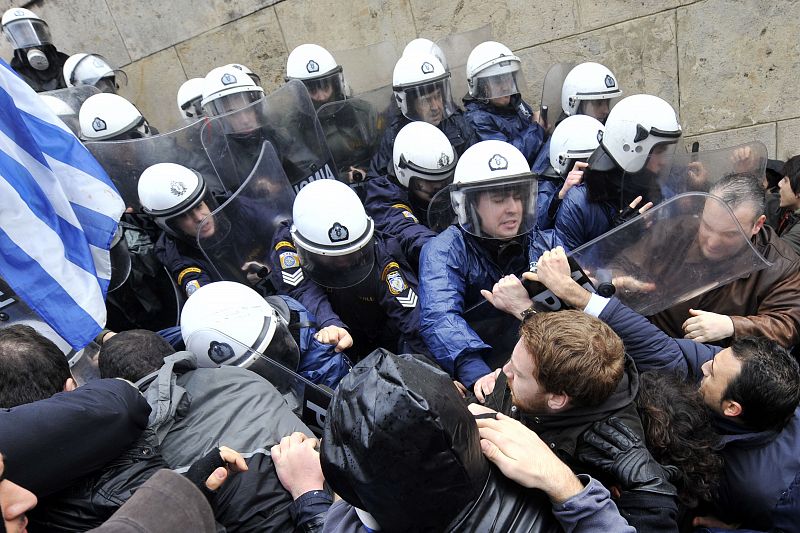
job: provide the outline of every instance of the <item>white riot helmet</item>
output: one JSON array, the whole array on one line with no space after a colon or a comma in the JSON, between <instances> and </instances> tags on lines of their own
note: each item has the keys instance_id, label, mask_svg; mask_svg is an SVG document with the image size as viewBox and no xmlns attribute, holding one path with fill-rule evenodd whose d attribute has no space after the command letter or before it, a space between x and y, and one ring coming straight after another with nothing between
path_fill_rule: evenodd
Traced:
<instances>
[{"instance_id":1,"label":"white riot helmet","mask_svg":"<svg viewBox=\"0 0 800 533\"><path fill-rule=\"evenodd\" d=\"M283 316L253 289L242 284L229 281L221 281L202 286L193 293L182 309L180 319L181 334L188 350L196 355L199 367L237 366L249 369L270 380L269 364L262 359L262 355L293 370L297 369L300 356L299 349L288 328L289 316Z\"/></svg>"},{"instance_id":2,"label":"white riot helmet","mask_svg":"<svg viewBox=\"0 0 800 533\"><path fill-rule=\"evenodd\" d=\"M581 107L581 102L596 100L609 100L623 95L616 78L608 68L601 64L593 62L585 62L574 67L566 76L563 83L561 97L563 111L567 115L583 114Z\"/></svg>"},{"instance_id":3,"label":"white riot helmet","mask_svg":"<svg viewBox=\"0 0 800 533\"><path fill-rule=\"evenodd\" d=\"M80 135L80 127L77 115L70 105L61 99L47 94L39 93L40 97L47 107L63 121L76 135Z\"/></svg>"},{"instance_id":4,"label":"white riot helmet","mask_svg":"<svg viewBox=\"0 0 800 533\"><path fill-rule=\"evenodd\" d=\"M26 57L30 66L37 70L43 71L49 68L50 62L46 54L38 48L48 45L52 45L52 38L47 23L30 10L22 8L11 8L2 15L2 31L15 50L27 50Z\"/></svg>"},{"instance_id":5,"label":"white riot helmet","mask_svg":"<svg viewBox=\"0 0 800 533\"><path fill-rule=\"evenodd\" d=\"M431 54L403 55L396 63L393 73L393 89L396 102L403 115L413 121L420 120L431 123L436 126L455 112L456 106L452 98L450 80L450 73L446 71L440 61Z\"/></svg>"},{"instance_id":6,"label":"white riot helmet","mask_svg":"<svg viewBox=\"0 0 800 533\"><path fill-rule=\"evenodd\" d=\"M348 185L335 180L317 180L303 187L297 195L293 207L293 222L291 233L304 272L319 285L331 288L344 288L353 286L364 280L372 270L375 261L373 241L374 223L367 215L359 197Z\"/></svg>"},{"instance_id":7,"label":"white riot helmet","mask_svg":"<svg viewBox=\"0 0 800 533\"><path fill-rule=\"evenodd\" d=\"M2 15L2 28L4 33L9 41L15 49L24 49L53 43L47 23L30 10L22 8L10 8Z\"/></svg>"},{"instance_id":8,"label":"white riot helmet","mask_svg":"<svg viewBox=\"0 0 800 533\"><path fill-rule=\"evenodd\" d=\"M100 93L91 96L85 100L79 111L79 120L81 131L81 138L87 141L120 140L148 137L152 134L150 126L137 108L127 100L119 95L108 93Z\"/></svg>"},{"instance_id":9,"label":"white riot helmet","mask_svg":"<svg viewBox=\"0 0 800 533\"><path fill-rule=\"evenodd\" d=\"M600 147L590 160L591 168L602 171L612 170L615 166L629 173L636 173L642 170L656 147L662 148L657 151L660 158L664 156L665 151L673 152L682 134L682 130L675 111L669 103L656 96L641 94L629 96L619 101L611 111L606 122L604 131L600 137Z\"/></svg>"},{"instance_id":10,"label":"white riot helmet","mask_svg":"<svg viewBox=\"0 0 800 533\"><path fill-rule=\"evenodd\" d=\"M115 93L122 86L127 85L127 76L122 70L113 68L105 58L96 54L79 53L71 56L65 61L63 68L63 76L67 87L89 85L97 87L102 92L108 92Z\"/></svg>"},{"instance_id":11,"label":"white riot helmet","mask_svg":"<svg viewBox=\"0 0 800 533\"><path fill-rule=\"evenodd\" d=\"M182 117L192 119L196 119L204 116L203 110L201 104L205 82L204 78L192 78L183 83L179 88L177 94L177 103Z\"/></svg>"},{"instance_id":12,"label":"white riot helmet","mask_svg":"<svg viewBox=\"0 0 800 533\"><path fill-rule=\"evenodd\" d=\"M137 185L139 200L144 212L153 218L157 225L170 235L195 245L198 231L202 232L199 237L209 239L218 236L221 240L227 232L228 226L222 215L218 212L206 222L202 223L218 206L206 186L204 178L198 171L173 163L159 163L149 167L141 174Z\"/></svg>"},{"instance_id":13,"label":"white riot helmet","mask_svg":"<svg viewBox=\"0 0 800 533\"><path fill-rule=\"evenodd\" d=\"M437 192L452 182L458 156L446 135L436 127L425 122L410 122L400 130L395 139L393 150L394 175L399 183L409 190L410 196L417 199L426 207Z\"/></svg>"},{"instance_id":14,"label":"white riot helmet","mask_svg":"<svg viewBox=\"0 0 800 533\"><path fill-rule=\"evenodd\" d=\"M222 115L245 108L263 97L264 89L256 85L248 75L234 67L226 66L213 69L207 74L204 80L201 105L206 116L212 117Z\"/></svg>"},{"instance_id":15,"label":"white riot helmet","mask_svg":"<svg viewBox=\"0 0 800 533\"><path fill-rule=\"evenodd\" d=\"M534 228L536 220L536 206L537 182L524 155L512 145L503 141L487 140L473 145L464 152L457 163L450 195L452 207L462 229L477 237L507 240L526 233Z\"/></svg>"},{"instance_id":16,"label":"white riot helmet","mask_svg":"<svg viewBox=\"0 0 800 533\"><path fill-rule=\"evenodd\" d=\"M604 131L604 125L597 120L587 115L574 115L566 118L557 125L551 137L549 155L550 164L560 176L565 177L571 171L575 161L586 161L599 145L599 132Z\"/></svg>"},{"instance_id":17,"label":"white riot helmet","mask_svg":"<svg viewBox=\"0 0 800 533\"><path fill-rule=\"evenodd\" d=\"M236 63L232 63L224 66L230 67L238 70L248 75L251 79L257 86L261 86L261 80L259 75L255 73L249 68L242 64Z\"/></svg>"},{"instance_id":18,"label":"white riot helmet","mask_svg":"<svg viewBox=\"0 0 800 533\"><path fill-rule=\"evenodd\" d=\"M521 77L521 60L509 48L499 42L487 41L478 45L473 49L468 58L466 68L467 81L470 95L475 98L486 100L520 93L519 87L524 83Z\"/></svg>"},{"instance_id":19,"label":"white riot helmet","mask_svg":"<svg viewBox=\"0 0 800 533\"><path fill-rule=\"evenodd\" d=\"M297 79L304 83L315 106L318 107L326 103L344 99L347 92L342 69L327 49L315 44L302 44L294 49L288 56L286 71L286 81Z\"/></svg>"},{"instance_id":20,"label":"white riot helmet","mask_svg":"<svg viewBox=\"0 0 800 533\"><path fill-rule=\"evenodd\" d=\"M416 38L409 42L405 47L401 55L433 54L438 59L445 69L449 72L448 62L443 51L439 45L432 41L426 38Z\"/></svg>"}]
</instances>

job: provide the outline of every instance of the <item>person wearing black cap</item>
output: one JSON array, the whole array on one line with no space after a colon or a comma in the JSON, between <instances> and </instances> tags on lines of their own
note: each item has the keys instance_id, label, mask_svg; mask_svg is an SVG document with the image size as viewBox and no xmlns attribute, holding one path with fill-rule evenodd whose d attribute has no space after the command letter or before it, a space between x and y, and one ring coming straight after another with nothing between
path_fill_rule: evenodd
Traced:
<instances>
[{"instance_id":1,"label":"person wearing black cap","mask_svg":"<svg viewBox=\"0 0 800 533\"><path fill-rule=\"evenodd\" d=\"M497 417L500 424L492 430L508 431L508 418L478 406L473 416L449 378L421 356L392 354L378 349L354 367L351 373L341 382L328 411L320 455L313 450L317 440L292 435L270 450L280 479L295 498L295 511L303 531L315 531L324 524L325 532L388 531L516 531L544 532L566 530L632 532L602 486L589 476L575 476L542 442L537 448L532 432L484 443L485 428L479 431L474 418ZM521 461L549 475L536 476L526 475L523 468L509 468L507 459L512 447L524 441L525 457L518 456ZM327 510L323 479L343 498ZM528 488L504 476L481 454L482 448L501 469Z\"/></svg>"}]
</instances>

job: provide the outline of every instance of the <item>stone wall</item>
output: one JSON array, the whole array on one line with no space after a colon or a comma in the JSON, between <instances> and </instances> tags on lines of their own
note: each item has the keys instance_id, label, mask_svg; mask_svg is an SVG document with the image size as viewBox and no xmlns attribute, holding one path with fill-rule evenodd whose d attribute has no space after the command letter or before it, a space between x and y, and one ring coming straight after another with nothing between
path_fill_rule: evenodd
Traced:
<instances>
[{"instance_id":1,"label":"stone wall","mask_svg":"<svg viewBox=\"0 0 800 533\"><path fill-rule=\"evenodd\" d=\"M305 41L320 44L361 70L358 77L351 71L351 78L380 84L389 81L394 60L408 40L421 35L436 40L477 29L471 37L489 35L513 48L522 58L528 85L525 96L529 102L538 103L542 81L549 65L561 61L593 60L606 64L615 72L626 94L645 92L660 96L678 108L688 143L699 139L702 150L755 139L765 142L771 156L784 158L800 151L800 82L800 54L797 50L796 21L800 19L800 2L789 0L609 0L599 3L589 0L178 0L167 2L136 0L42 0L21 3L0 0L0 9L22 4L40 14L49 24L58 47L64 52L99 52L125 69L130 81L124 92L162 132L180 123L174 99L178 86L189 77L203 76L212 67L231 62L244 63L260 75L267 92L281 85L288 51ZM352 49L376 44L368 59ZM11 55L6 42L0 49L3 58ZM461 73L454 78L460 85L465 81ZM463 95L463 85L453 91Z\"/></svg>"}]
</instances>

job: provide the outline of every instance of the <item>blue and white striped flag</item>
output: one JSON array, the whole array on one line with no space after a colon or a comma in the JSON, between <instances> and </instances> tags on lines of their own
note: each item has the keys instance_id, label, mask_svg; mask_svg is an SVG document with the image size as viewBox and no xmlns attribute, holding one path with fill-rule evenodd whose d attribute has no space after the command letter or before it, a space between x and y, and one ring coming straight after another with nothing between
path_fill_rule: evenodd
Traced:
<instances>
[{"instance_id":1,"label":"blue and white striped flag","mask_svg":"<svg viewBox=\"0 0 800 533\"><path fill-rule=\"evenodd\" d=\"M0 60L0 274L21 298L76 350L82 348L100 332L106 321L105 298L111 271L108 251L125 205L104 170L72 133L25 82L21 80L5 61Z\"/></svg>"}]
</instances>

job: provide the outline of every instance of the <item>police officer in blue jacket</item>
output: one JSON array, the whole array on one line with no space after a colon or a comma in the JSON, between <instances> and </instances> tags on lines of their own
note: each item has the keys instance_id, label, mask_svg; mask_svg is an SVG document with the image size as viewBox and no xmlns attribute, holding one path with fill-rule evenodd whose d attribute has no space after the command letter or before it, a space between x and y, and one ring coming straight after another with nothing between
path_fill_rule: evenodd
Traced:
<instances>
[{"instance_id":1,"label":"police officer in blue jacket","mask_svg":"<svg viewBox=\"0 0 800 533\"><path fill-rule=\"evenodd\" d=\"M298 194L293 207L293 223L286 222L277 232L271 261L279 266L278 289L299 301L317 319L319 330L316 337L320 342L333 344L357 360L379 347L402 353L428 353L419 333L419 317L416 275L406 260L396 240L376 232L372 219L368 217L356 193L341 181L321 180L307 185Z\"/></svg>"},{"instance_id":2,"label":"police officer in blue jacket","mask_svg":"<svg viewBox=\"0 0 800 533\"><path fill-rule=\"evenodd\" d=\"M458 222L429 241L423 249L420 264L420 330L435 361L456 380L470 389L479 378L490 373L499 361L490 360L494 367L487 363L488 358L507 358L510 353L493 354L492 338L480 336L476 331L489 323L489 332L504 328L504 320L513 319L496 312L489 306L482 307L473 320L468 310L483 301L482 290L489 290L505 275L521 275L539 255L531 237L536 215L536 181L523 154L509 143L491 140L480 142L467 150L458 162L450 195ZM507 327L515 327L509 321Z\"/></svg>"},{"instance_id":3,"label":"police officer in blue jacket","mask_svg":"<svg viewBox=\"0 0 800 533\"><path fill-rule=\"evenodd\" d=\"M609 114L614 99L619 98L622 94L615 75L604 65L593 62L584 62L572 68L564 79L561 89L561 107L563 112L555 123L556 127L565 117L580 115L585 115L593 118L604 124ZM537 156L532 168L537 175L547 174L549 166L549 149L550 139L548 139Z\"/></svg>"},{"instance_id":4,"label":"police officer in blue jacket","mask_svg":"<svg viewBox=\"0 0 800 533\"><path fill-rule=\"evenodd\" d=\"M623 221L627 206L636 207L641 201L644 206L659 203L663 198L659 176L670 168L673 153L682 131L674 109L665 101L653 95L633 95L621 100L611 111L598 147L587 160L588 166L584 171L584 183L568 190L555 218L555 229L567 250L573 250L608 231Z\"/></svg>"},{"instance_id":5,"label":"police officer in blue jacket","mask_svg":"<svg viewBox=\"0 0 800 533\"><path fill-rule=\"evenodd\" d=\"M393 89L395 101L402 114L396 116L386 129L377 153L373 156L367 178L370 179L388 174L391 166L395 139L401 129L407 124L413 121L424 121L437 127L445 134L456 151L459 155L478 140L474 131L452 99L450 79L450 73L433 54L410 53L398 59L393 72Z\"/></svg>"},{"instance_id":6,"label":"police officer in blue jacket","mask_svg":"<svg viewBox=\"0 0 800 533\"><path fill-rule=\"evenodd\" d=\"M265 362L261 356L277 362L314 383L334 388L349 371L351 366L349 359L332 345L319 342L315 337L317 330L315 318L299 302L285 295L275 295L264 298L251 288L239 283L223 281L203 286L185 305L181 314L181 332L186 344L186 348L197 356L199 366L233 365L247 368L267 378L280 389L292 375L277 371Z\"/></svg>"},{"instance_id":7,"label":"police officer in blue jacket","mask_svg":"<svg viewBox=\"0 0 800 533\"><path fill-rule=\"evenodd\" d=\"M422 121L408 123L398 134L394 146L392 171L389 175L378 177L367 182L365 208L368 215L375 221L376 229L398 239L405 255L416 272L422 247L436 233L428 227L428 208L432 199L437 192L451 183L457 159L457 154L447 138L437 127Z\"/></svg>"},{"instance_id":8,"label":"police officer in blue jacket","mask_svg":"<svg viewBox=\"0 0 800 533\"><path fill-rule=\"evenodd\" d=\"M470 54L466 64L469 93L464 99L466 117L480 140L500 140L512 144L525 156L529 163L533 162L544 141L544 129L536 122L531 108L521 97L519 87L521 83L521 61L509 48L499 42L487 41L476 46Z\"/></svg>"}]
</instances>

